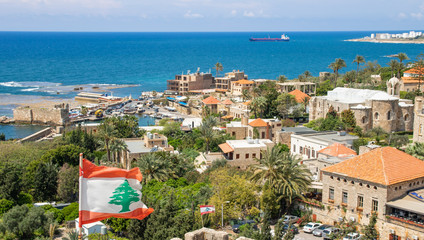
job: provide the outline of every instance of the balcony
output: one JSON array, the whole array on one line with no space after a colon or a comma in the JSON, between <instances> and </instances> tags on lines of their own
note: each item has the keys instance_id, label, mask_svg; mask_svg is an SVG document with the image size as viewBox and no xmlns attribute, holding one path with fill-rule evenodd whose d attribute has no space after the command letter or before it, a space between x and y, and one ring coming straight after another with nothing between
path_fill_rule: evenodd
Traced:
<instances>
[{"instance_id":1,"label":"balcony","mask_svg":"<svg viewBox=\"0 0 424 240\"><path fill-rule=\"evenodd\" d=\"M387 215L386 217L388 220L388 222L394 223L398 222L410 225L421 228L424 228L424 221L422 220L414 220L398 216L391 215Z\"/></svg>"},{"instance_id":2,"label":"balcony","mask_svg":"<svg viewBox=\"0 0 424 240\"><path fill-rule=\"evenodd\" d=\"M306 198L304 199L298 199L299 202L302 202L313 207L319 208L322 209L324 208L324 205L319 201L315 199Z\"/></svg>"}]
</instances>

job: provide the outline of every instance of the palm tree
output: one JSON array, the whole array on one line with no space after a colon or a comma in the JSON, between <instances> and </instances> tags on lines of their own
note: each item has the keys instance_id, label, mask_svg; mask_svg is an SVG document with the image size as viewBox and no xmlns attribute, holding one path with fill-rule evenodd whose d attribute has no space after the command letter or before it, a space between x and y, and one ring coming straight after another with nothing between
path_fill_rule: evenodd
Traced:
<instances>
[{"instance_id":1,"label":"palm tree","mask_svg":"<svg viewBox=\"0 0 424 240\"><path fill-rule=\"evenodd\" d=\"M61 238L64 240L78 240L79 238L79 234L76 230L72 230L68 232L67 237ZM85 234L83 234L82 239L85 239Z\"/></svg>"},{"instance_id":2,"label":"palm tree","mask_svg":"<svg viewBox=\"0 0 424 240\"><path fill-rule=\"evenodd\" d=\"M331 63L329 66L329 68L333 70L335 74L334 87L338 86L337 85L338 73L338 71L344 67L346 67L346 64L344 60L340 58L335 59L335 62Z\"/></svg>"},{"instance_id":3,"label":"palm tree","mask_svg":"<svg viewBox=\"0 0 424 240\"><path fill-rule=\"evenodd\" d=\"M112 141L110 145L110 149L113 154L114 161L117 163L119 163L119 159L121 155L122 151L126 151L128 148L127 144L122 140L120 139L116 139Z\"/></svg>"},{"instance_id":4,"label":"palm tree","mask_svg":"<svg viewBox=\"0 0 424 240\"><path fill-rule=\"evenodd\" d=\"M114 140L117 133L117 131L113 125L109 123L105 122L104 122L99 126L98 131L99 136L103 139L104 145L105 148L107 152L107 157L109 163L111 161L110 142Z\"/></svg>"},{"instance_id":5,"label":"palm tree","mask_svg":"<svg viewBox=\"0 0 424 240\"><path fill-rule=\"evenodd\" d=\"M363 56L359 55L357 55L353 61L355 63L357 63L356 79L356 82L358 82L359 68L359 67L361 63L365 63L365 58Z\"/></svg>"},{"instance_id":6,"label":"palm tree","mask_svg":"<svg viewBox=\"0 0 424 240\"><path fill-rule=\"evenodd\" d=\"M396 56L396 58L398 58L400 63L398 71L398 78L400 78L400 73L402 70L404 66L403 63L404 60L409 60L409 58L406 53L398 53Z\"/></svg>"},{"instance_id":7,"label":"palm tree","mask_svg":"<svg viewBox=\"0 0 424 240\"><path fill-rule=\"evenodd\" d=\"M306 114L306 110L307 106L309 103L310 98L308 97L304 97L302 100L302 104L303 104L305 110L304 110Z\"/></svg>"},{"instance_id":8,"label":"palm tree","mask_svg":"<svg viewBox=\"0 0 424 240\"><path fill-rule=\"evenodd\" d=\"M277 82L283 83L287 81L289 79L284 75L280 75L277 80L279 81Z\"/></svg>"},{"instance_id":9,"label":"palm tree","mask_svg":"<svg viewBox=\"0 0 424 240\"><path fill-rule=\"evenodd\" d=\"M148 153L150 154L142 155L137 161L137 166L140 170L143 176L143 182L146 183L153 179L157 180L158 181L165 181L167 180L169 176L173 174L172 170L171 170L161 157L153 153Z\"/></svg>"},{"instance_id":10,"label":"palm tree","mask_svg":"<svg viewBox=\"0 0 424 240\"><path fill-rule=\"evenodd\" d=\"M242 95L243 101L250 99L251 99L251 96L249 90L245 89L242 91Z\"/></svg>"},{"instance_id":11,"label":"palm tree","mask_svg":"<svg viewBox=\"0 0 424 240\"><path fill-rule=\"evenodd\" d=\"M257 118L257 113L260 112L260 116L262 117L263 110L266 106L267 102L266 97L262 96L261 96L253 99L250 105L251 109L252 110L253 110L255 118Z\"/></svg>"},{"instance_id":12,"label":"palm tree","mask_svg":"<svg viewBox=\"0 0 424 240\"><path fill-rule=\"evenodd\" d=\"M254 173L251 177L252 182L263 184L272 187L277 192L283 195L287 204L291 204L292 200L303 192L307 190L311 182L310 171L302 164L300 164L301 159L296 157L289 152L282 152L280 147L275 146L271 149L269 149L264 153L262 158L257 160L259 164L250 166Z\"/></svg>"},{"instance_id":13,"label":"palm tree","mask_svg":"<svg viewBox=\"0 0 424 240\"><path fill-rule=\"evenodd\" d=\"M399 62L397 60L393 59L388 63L387 63L391 68L392 74L392 78L394 75L394 71L398 68L399 64Z\"/></svg>"},{"instance_id":14,"label":"palm tree","mask_svg":"<svg viewBox=\"0 0 424 240\"><path fill-rule=\"evenodd\" d=\"M223 67L221 63L217 62L214 67L214 68L216 71L216 76L218 76L220 71L223 71Z\"/></svg>"},{"instance_id":15,"label":"palm tree","mask_svg":"<svg viewBox=\"0 0 424 240\"><path fill-rule=\"evenodd\" d=\"M306 70L303 74L307 81L309 78L310 77L312 77L312 73L310 71Z\"/></svg>"},{"instance_id":16,"label":"palm tree","mask_svg":"<svg viewBox=\"0 0 424 240\"><path fill-rule=\"evenodd\" d=\"M298 81L301 82L306 82L306 77L302 74L298 76Z\"/></svg>"},{"instance_id":17,"label":"palm tree","mask_svg":"<svg viewBox=\"0 0 424 240\"><path fill-rule=\"evenodd\" d=\"M201 125L199 129L202 134L204 139L205 139L206 145L206 153L208 153L210 144L216 136L216 131L212 128L214 127L218 124L218 120L217 118L212 116L207 116L209 117L204 118Z\"/></svg>"}]
</instances>

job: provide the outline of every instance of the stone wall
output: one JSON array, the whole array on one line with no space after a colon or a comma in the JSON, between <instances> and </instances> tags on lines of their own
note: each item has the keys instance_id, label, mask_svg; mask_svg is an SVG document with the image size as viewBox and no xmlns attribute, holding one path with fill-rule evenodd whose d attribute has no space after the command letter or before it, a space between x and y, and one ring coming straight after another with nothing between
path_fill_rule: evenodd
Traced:
<instances>
[{"instance_id":1,"label":"stone wall","mask_svg":"<svg viewBox=\"0 0 424 240\"><path fill-rule=\"evenodd\" d=\"M34 107L30 107L26 106L17 108L13 110L15 122L17 123L40 124L53 125L57 126L61 126L65 125L69 123L69 105L60 104L62 105L57 105L52 108Z\"/></svg>"},{"instance_id":2,"label":"stone wall","mask_svg":"<svg viewBox=\"0 0 424 240\"><path fill-rule=\"evenodd\" d=\"M413 125L413 130L414 128L413 135L413 141L416 142L424 142L424 108L423 110L424 97L419 96L415 98L414 114Z\"/></svg>"},{"instance_id":3,"label":"stone wall","mask_svg":"<svg viewBox=\"0 0 424 240\"><path fill-rule=\"evenodd\" d=\"M226 133L231 135L231 136L235 137L236 140L241 140L246 139L247 135L247 126L244 126L240 127L227 127L226 129Z\"/></svg>"}]
</instances>

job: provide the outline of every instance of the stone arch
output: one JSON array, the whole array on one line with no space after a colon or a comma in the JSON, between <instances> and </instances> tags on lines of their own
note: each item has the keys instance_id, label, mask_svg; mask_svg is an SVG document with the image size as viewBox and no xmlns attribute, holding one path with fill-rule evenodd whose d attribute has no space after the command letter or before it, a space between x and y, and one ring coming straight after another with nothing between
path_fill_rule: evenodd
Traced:
<instances>
[{"instance_id":1,"label":"stone arch","mask_svg":"<svg viewBox=\"0 0 424 240\"><path fill-rule=\"evenodd\" d=\"M410 118L408 113L404 115L404 121L409 121L410 119Z\"/></svg>"},{"instance_id":2,"label":"stone arch","mask_svg":"<svg viewBox=\"0 0 424 240\"><path fill-rule=\"evenodd\" d=\"M362 121L363 124L367 123L367 117L365 116L363 116L361 121Z\"/></svg>"},{"instance_id":3,"label":"stone arch","mask_svg":"<svg viewBox=\"0 0 424 240\"><path fill-rule=\"evenodd\" d=\"M379 118L379 113L377 112L375 112L374 116L375 120L378 120Z\"/></svg>"}]
</instances>

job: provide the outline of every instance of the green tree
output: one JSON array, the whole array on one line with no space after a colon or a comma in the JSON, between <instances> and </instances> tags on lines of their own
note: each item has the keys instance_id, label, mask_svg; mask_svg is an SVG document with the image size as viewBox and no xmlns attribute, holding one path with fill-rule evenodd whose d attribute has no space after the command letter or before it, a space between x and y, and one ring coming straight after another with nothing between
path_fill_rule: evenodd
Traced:
<instances>
[{"instance_id":1,"label":"green tree","mask_svg":"<svg viewBox=\"0 0 424 240\"><path fill-rule=\"evenodd\" d=\"M287 81L289 79L284 75L280 75L277 79L278 82L283 83Z\"/></svg>"},{"instance_id":2,"label":"green tree","mask_svg":"<svg viewBox=\"0 0 424 240\"><path fill-rule=\"evenodd\" d=\"M5 141L6 139L6 137L4 133L0 133L0 141Z\"/></svg>"},{"instance_id":3,"label":"green tree","mask_svg":"<svg viewBox=\"0 0 424 240\"><path fill-rule=\"evenodd\" d=\"M360 64L365 63L365 58L363 56L359 55L357 55L353 61L353 63L356 63L357 64L356 77L356 81L358 81L359 70Z\"/></svg>"},{"instance_id":4,"label":"green tree","mask_svg":"<svg viewBox=\"0 0 424 240\"><path fill-rule=\"evenodd\" d=\"M204 118L200 127L199 128L202 134L206 144L206 153L210 152L209 151L210 144L217 135L215 130L212 128L215 127L218 123L218 119L212 116L207 116L209 117Z\"/></svg>"},{"instance_id":5,"label":"green tree","mask_svg":"<svg viewBox=\"0 0 424 240\"><path fill-rule=\"evenodd\" d=\"M216 71L216 77L219 76L219 72L223 71L223 65L221 63L217 62L214 67L214 68Z\"/></svg>"},{"instance_id":6,"label":"green tree","mask_svg":"<svg viewBox=\"0 0 424 240\"><path fill-rule=\"evenodd\" d=\"M344 60L340 58L337 58L334 62L329 65L329 68L333 70L335 74L334 87L338 86L337 85L338 75L339 70L347 66Z\"/></svg>"},{"instance_id":7,"label":"green tree","mask_svg":"<svg viewBox=\"0 0 424 240\"><path fill-rule=\"evenodd\" d=\"M303 74L307 81L308 80L309 80L310 77L312 77L312 73L310 71L306 70Z\"/></svg>"},{"instance_id":8,"label":"green tree","mask_svg":"<svg viewBox=\"0 0 424 240\"><path fill-rule=\"evenodd\" d=\"M116 139L111 142L110 149L113 154L113 158L115 163L118 164L119 162L119 160L123 152L127 150L128 148L127 144L122 140L120 139Z\"/></svg>"},{"instance_id":9,"label":"green tree","mask_svg":"<svg viewBox=\"0 0 424 240\"><path fill-rule=\"evenodd\" d=\"M0 198L10 200L16 203L18 200L19 193L23 190L23 184L21 178L22 172L21 170L17 168L17 166L11 164L7 164L2 168L0 170Z\"/></svg>"},{"instance_id":10,"label":"green tree","mask_svg":"<svg viewBox=\"0 0 424 240\"><path fill-rule=\"evenodd\" d=\"M293 107L297 104L293 95L286 93L281 93L276 100L277 104L277 110L282 119L286 119L288 116Z\"/></svg>"},{"instance_id":11,"label":"green tree","mask_svg":"<svg viewBox=\"0 0 424 240\"><path fill-rule=\"evenodd\" d=\"M78 170L78 166L76 166L72 167L65 163L60 170L58 176L57 194L60 199L65 202L73 202L77 200L78 186L78 179L79 175Z\"/></svg>"},{"instance_id":12,"label":"green tree","mask_svg":"<svg viewBox=\"0 0 424 240\"><path fill-rule=\"evenodd\" d=\"M130 210L130 205L135 202L140 201L140 196L137 191L132 188L129 184L128 180L125 180L121 185L117 187L113 193L113 196L109 197L112 199L109 202L109 204L120 205L122 206L120 213L127 212L131 211Z\"/></svg>"},{"instance_id":13,"label":"green tree","mask_svg":"<svg viewBox=\"0 0 424 240\"><path fill-rule=\"evenodd\" d=\"M51 201L55 199L57 191L57 187L58 175L56 166L49 162L47 163L41 163L38 167L35 173L34 180L35 178L34 187L34 192L36 200L45 201L43 200Z\"/></svg>"},{"instance_id":14,"label":"green tree","mask_svg":"<svg viewBox=\"0 0 424 240\"><path fill-rule=\"evenodd\" d=\"M372 135L375 139L377 142L378 145L380 142L387 133L382 127L376 127L370 130L370 131Z\"/></svg>"},{"instance_id":15,"label":"green tree","mask_svg":"<svg viewBox=\"0 0 424 240\"><path fill-rule=\"evenodd\" d=\"M362 230L363 234L362 239L365 240L375 240L379 238L379 234L376 228L377 216L376 214L372 214L368 225L365 226Z\"/></svg>"},{"instance_id":16,"label":"green tree","mask_svg":"<svg viewBox=\"0 0 424 240\"><path fill-rule=\"evenodd\" d=\"M87 150L83 148L76 145L70 144L66 145L63 145L53 149L44 154L41 158L41 162L51 162L52 164L56 164L60 166L61 166L66 163L70 165L75 166L79 165L79 154L87 152Z\"/></svg>"},{"instance_id":17,"label":"green tree","mask_svg":"<svg viewBox=\"0 0 424 240\"><path fill-rule=\"evenodd\" d=\"M29 208L25 205L20 206L16 206L3 215L3 220L2 224L5 230L9 232L14 234L18 239L32 239L35 234L43 236L48 236L47 230L50 223L42 208L35 207Z\"/></svg>"},{"instance_id":18,"label":"green tree","mask_svg":"<svg viewBox=\"0 0 424 240\"><path fill-rule=\"evenodd\" d=\"M263 96L259 96L259 97L254 98L250 104L250 107L251 109L254 113L255 118L257 118L257 113L259 113L261 117L262 117L264 109L265 108L267 103L267 99Z\"/></svg>"},{"instance_id":19,"label":"green tree","mask_svg":"<svg viewBox=\"0 0 424 240\"><path fill-rule=\"evenodd\" d=\"M406 53L398 53L396 56L396 58L398 58L400 63L399 66L398 70L398 74L397 76L398 78L402 77L400 75L400 73L404 67L403 61L408 60L409 60L409 58Z\"/></svg>"},{"instance_id":20,"label":"green tree","mask_svg":"<svg viewBox=\"0 0 424 240\"><path fill-rule=\"evenodd\" d=\"M137 161L137 166L140 170L143 176L143 182L148 182L153 179L155 179L159 181L163 181L167 180L169 176L173 174L171 169L167 165L162 158L158 158L155 154L151 153L150 154L142 155Z\"/></svg>"},{"instance_id":21,"label":"green tree","mask_svg":"<svg viewBox=\"0 0 424 240\"><path fill-rule=\"evenodd\" d=\"M407 153L413 156L422 160L424 160L424 143L418 142L416 142L410 145L405 149L406 153Z\"/></svg>"},{"instance_id":22,"label":"green tree","mask_svg":"<svg viewBox=\"0 0 424 240\"><path fill-rule=\"evenodd\" d=\"M12 201L10 201L6 199L0 199L0 216L1 216L8 211L14 206L14 202Z\"/></svg>"},{"instance_id":23,"label":"green tree","mask_svg":"<svg viewBox=\"0 0 424 240\"><path fill-rule=\"evenodd\" d=\"M387 63L391 69L391 74L392 78L394 75L394 73L396 70L397 72L400 66L400 64L397 60L393 59L388 63Z\"/></svg>"},{"instance_id":24,"label":"green tree","mask_svg":"<svg viewBox=\"0 0 424 240\"><path fill-rule=\"evenodd\" d=\"M403 146L408 144L409 143L409 139L407 135L400 135L391 133L387 135L386 139L386 143L391 146L398 148L402 147Z\"/></svg>"},{"instance_id":25,"label":"green tree","mask_svg":"<svg viewBox=\"0 0 424 240\"><path fill-rule=\"evenodd\" d=\"M109 163L111 161L111 157L110 144L116 137L118 131L115 128L111 123L107 122L103 122L98 128L98 132L99 136L103 139L103 143L105 148L107 152L107 159Z\"/></svg>"},{"instance_id":26,"label":"green tree","mask_svg":"<svg viewBox=\"0 0 424 240\"><path fill-rule=\"evenodd\" d=\"M341 119L344 124L345 124L348 131L353 131L353 130L356 126L356 119L354 114L352 110L348 109L349 110L344 110L341 114Z\"/></svg>"}]
</instances>

